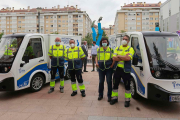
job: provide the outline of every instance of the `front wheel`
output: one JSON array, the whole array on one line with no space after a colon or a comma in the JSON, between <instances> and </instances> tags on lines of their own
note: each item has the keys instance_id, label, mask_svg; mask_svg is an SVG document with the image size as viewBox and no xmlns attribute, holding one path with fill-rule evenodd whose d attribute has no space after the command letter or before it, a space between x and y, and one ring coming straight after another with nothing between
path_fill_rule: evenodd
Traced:
<instances>
[{"instance_id":1,"label":"front wheel","mask_svg":"<svg viewBox=\"0 0 180 120\"><path fill-rule=\"evenodd\" d=\"M41 74L38 74L34 75L31 81L30 87L31 91L36 92L42 89L44 82L44 78Z\"/></svg>"},{"instance_id":2,"label":"front wheel","mask_svg":"<svg viewBox=\"0 0 180 120\"><path fill-rule=\"evenodd\" d=\"M130 87L132 98L137 99L139 98L139 95L138 95L135 82L133 78L131 78L130 83Z\"/></svg>"}]
</instances>

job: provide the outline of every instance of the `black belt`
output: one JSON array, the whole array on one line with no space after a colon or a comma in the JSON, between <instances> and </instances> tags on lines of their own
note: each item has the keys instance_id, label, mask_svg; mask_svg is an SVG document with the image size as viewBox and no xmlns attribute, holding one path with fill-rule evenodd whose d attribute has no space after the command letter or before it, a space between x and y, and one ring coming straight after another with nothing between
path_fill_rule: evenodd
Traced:
<instances>
[{"instance_id":1,"label":"black belt","mask_svg":"<svg viewBox=\"0 0 180 120\"><path fill-rule=\"evenodd\" d=\"M98 56L96 55L91 55L94 56Z\"/></svg>"}]
</instances>

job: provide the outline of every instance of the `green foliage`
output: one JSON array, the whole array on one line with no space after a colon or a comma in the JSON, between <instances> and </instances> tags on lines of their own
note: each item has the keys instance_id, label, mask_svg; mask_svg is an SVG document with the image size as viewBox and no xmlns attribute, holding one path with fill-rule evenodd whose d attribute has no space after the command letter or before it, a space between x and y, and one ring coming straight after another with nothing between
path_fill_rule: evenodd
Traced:
<instances>
[{"instance_id":1,"label":"green foliage","mask_svg":"<svg viewBox=\"0 0 180 120\"><path fill-rule=\"evenodd\" d=\"M1 43L1 39L4 34L5 33L0 33L0 41Z\"/></svg>"},{"instance_id":2,"label":"green foliage","mask_svg":"<svg viewBox=\"0 0 180 120\"><path fill-rule=\"evenodd\" d=\"M93 33L89 33L81 40L83 41L87 41L87 44L90 45L91 45L93 41L92 34Z\"/></svg>"},{"instance_id":3,"label":"green foliage","mask_svg":"<svg viewBox=\"0 0 180 120\"><path fill-rule=\"evenodd\" d=\"M103 31L102 37L104 38L108 38L108 37L104 30ZM96 41L97 40L99 36L99 32L96 37Z\"/></svg>"},{"instance_id":4,"label":"green foliage","mask_svg":"<svg viewBox=\"0 0 180 120\"><path fill-rule=\"evenodd\" d=\"M54 32L50 34L60 34L56 31Z\"/></svg>"},{"instance_id":5,"label":"green foliage","mask_svg":"<svg viewBox=\"0 0 180 120\"><path fill-rule=\"evenodd\" d=\"M1 33L0 36L0 40L4 34L5 33Z\"/></svg>"},{"instance_id":6,"label":"green foliage","mask_svg":"<svg viewBox=\"0 0 180 120\"><path fill-rule=\"evenodd\" d=\"M125 33L127 31L121 30L121 33Z\"/></svg>"}]
</instances>

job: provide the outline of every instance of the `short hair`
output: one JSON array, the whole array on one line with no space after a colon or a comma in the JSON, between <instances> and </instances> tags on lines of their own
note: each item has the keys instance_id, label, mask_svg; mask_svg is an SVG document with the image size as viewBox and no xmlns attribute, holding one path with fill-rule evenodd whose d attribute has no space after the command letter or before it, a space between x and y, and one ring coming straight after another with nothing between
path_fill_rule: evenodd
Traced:
<instances>
[{"instance_id":1,"label":"short hair","mask_svg":"<svg viewBox=\"0 0 180 120\"><path fill-rule=\"evenodd\" d=\"M94 44L97 44L95 43L97 42L93 41Z\"/></svg>"},{"instance_id":2,"label":"short hair","mask_svg":"<svg viewBox=\"0 0 180 120\"><path fill-rule=\"evenodd\" d=\"M75 42L75 40L74 39L70 39L69 42L72 40Z\"/></svg>"},{"instance_id":3,"label":"short hair","mask_svg":"<svg viewBox=\"0 0 180 120\"><path fill-rule=\"evenodd\" d=\"M128 40L130 40L130 37L127 35L125 35L123 36L128 38Z\"/></svg>"},{"instance_id":4,"label":"short hair","mask_svg":"<svg viewBox=\"0 0 180 120\"><path fill-rule=\"evenodd\" d=\"M101 39L100 43L100 47L102 47L102 41L106 40L108 42L107 45L108 46L109 46L109 42L107 38L106 39L105 37Z\"/></svg>"},{"instance_id":5,"label":"short hair","mask_svg":"<svg viewBox=\"0 0 180 120\"><path fill-rule=\"evenodd\" d=\"M62 38L57 37L56 36L55 40L58 39L62 40L60 39Z\"/></svg>"}]
</instances>

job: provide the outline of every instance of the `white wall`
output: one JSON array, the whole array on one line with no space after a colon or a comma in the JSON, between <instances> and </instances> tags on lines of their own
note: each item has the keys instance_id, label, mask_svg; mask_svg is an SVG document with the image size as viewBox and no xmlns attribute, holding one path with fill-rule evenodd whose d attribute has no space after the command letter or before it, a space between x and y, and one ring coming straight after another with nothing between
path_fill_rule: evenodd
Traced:
<instances>
[{"instance_id":1,"label":"white wall","mask_svg":"<svg viewBox=\"0 0 180 120\"><path fill-rule=\"evenodd\" d=\"M179 11L180 4L180 0L169 0L167 3L167 0L165 4L162 4L161 10L161 12L162 10L161 15L163 15L163 19L165 19L169 17L169 5L170 3L171 11L171 16L178 13Z\"/></svg>"}]
</instances>

